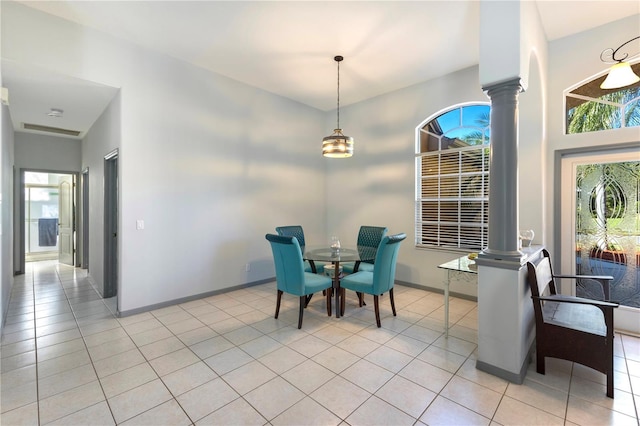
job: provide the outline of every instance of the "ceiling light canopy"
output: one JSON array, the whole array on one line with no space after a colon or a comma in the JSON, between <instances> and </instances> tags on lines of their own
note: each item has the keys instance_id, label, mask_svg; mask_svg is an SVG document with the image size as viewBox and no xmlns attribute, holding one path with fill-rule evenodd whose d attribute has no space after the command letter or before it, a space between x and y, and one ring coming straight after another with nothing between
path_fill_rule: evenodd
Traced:
<instances>
[{"instance_id":1,"label":"ceiling light canopy","mask_svg":"<svg viewBox=\"0 0 640 426\"><path fill-rule=\"evenodd\" d=\"M63 116L64 111L62 109L56 108L51 108L49 113L46 114L50 117L58 118L62 118Z\"/></svg>"},{"instance_id":2,"label":"ceiling light canopy","mask_svg":"<svg viewBox=\"0 0 640 426\"><path fill-rule=\"evenodd\" d=\"M621 45L616 49L609 48L604 50L601 54L600 57L603 62L614 64L610 69L607 77L599 87L603 89L616 89L628 86L640 81L640 77L634 73L628 60L632 59L640 55L640 50L630 57L628 53L619 52L621 48L636 40L640 40L640 35L627 41Z\"/></svg>"},{"instance_id":3,"label":"ceiling light canopy","mask_svg":"<svg viewBox=\"0 0 640 426\"><path fill-rule=\"evenodd\" d=\"M334 59L337 63L337 71L338 75L337 82L337 125L332 135L323 138L322 152L323 156L331 158L347 158L353 156L354 142L352 137L343 135L340 125L340 102L339 67L340 63L344 58L341 56L335 56Z\"/></svg>"}]
</instances>

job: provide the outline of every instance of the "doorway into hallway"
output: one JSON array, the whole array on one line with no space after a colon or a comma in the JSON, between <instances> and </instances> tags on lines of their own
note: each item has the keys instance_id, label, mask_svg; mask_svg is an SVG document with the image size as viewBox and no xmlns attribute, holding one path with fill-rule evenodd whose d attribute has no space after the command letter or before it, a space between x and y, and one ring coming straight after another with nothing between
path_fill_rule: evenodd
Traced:
<instances>
[{"instance_id":1,"label":"doorway into hallway","mask_svg":"<svg viewBox=\"0 0 640 426\"><path fill-rule=\"evenodd\" d=\"M71 173L51 173L47 172L23 170L22 174L23 188L22 194L24 198L22 204L22 225L24 238L22 240L23 253L25 262L48 260L58 260L62 263L74 265L75 243L75 195L74 191L75 183L75 175Z\"/></svg>"}]
</instances>

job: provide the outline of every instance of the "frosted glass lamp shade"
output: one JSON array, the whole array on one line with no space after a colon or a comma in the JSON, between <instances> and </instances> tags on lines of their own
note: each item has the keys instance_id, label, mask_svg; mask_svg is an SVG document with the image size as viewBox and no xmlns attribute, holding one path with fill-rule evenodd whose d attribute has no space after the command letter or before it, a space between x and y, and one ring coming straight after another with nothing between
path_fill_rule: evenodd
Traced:
<instances>
[{"instance_id":1,"label":"frosted glass lamp shade","mask_svg":"<svg viewBox=\"0 0 640 426\"><path fill-rule=\"evenodd\" d=\"M629 63L627 62L620 62L612 66L607 77L599 87L603 89L616 89L630 85L640 81L640 77L633 72Z\"/></svg>"}]
</instances>

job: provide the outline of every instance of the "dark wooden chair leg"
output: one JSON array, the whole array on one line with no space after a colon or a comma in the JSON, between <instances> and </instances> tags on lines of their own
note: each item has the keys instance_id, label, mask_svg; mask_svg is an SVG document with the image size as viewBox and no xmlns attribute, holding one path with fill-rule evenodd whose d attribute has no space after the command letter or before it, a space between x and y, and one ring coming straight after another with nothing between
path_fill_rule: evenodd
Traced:
<instances>
[{"instance_id":1,"label":"dark wooden chair leg","mask_svg":"<svg viewBox=\"0 0 640 426\"><path fill-rule=\"evenodd\" d=\"M374 295L374 304L376 320L377 327L380 328L381 326L380 316L379 307L379 297L378 295Z\"/></svg>"},{"instance_id":2,"label":"dark wooden chair leg","mask_svg":"<svg viewBox=\"0 0 640 426\"><path fill-rule=\"evenodd\" d=\"M301 329L303 317L303 314L306 301L306 296L300 296L299 318L298 325L298 329Z\"/></svg>"},{"instance_id":3,"label":"dark wooden chair leg","mask_svg":"<svg viewBox=\"0 0 640 426\"><path fill-rule=\"evenodd\" d=\"M341 316L344 316L345 308L345 300L346 292L344 288L340 288L340 292L341 296L340 304Z\"/></svg>"},{"instance_id":4,"label":"dark wooden chair leg","mask_svg":"<svg viewBox=\"0 0 640 426\"><path fill-rule=\"evenodd\" d=\"M327 313L329 317L332 315L331 301L332 295L332 290L333 289L329 288L325 290L326 295Z\"/></svg>"},{"instance_id":5,"label":"dark wooden chair leg","mask_svg":"<svg viewBox=\"0 0 640 426\"><path fill-rule=\"evenodd\" d=\"M539 351L537 351L536 356L536 364L537 368L536 369L537 373L544 375L545 373L545 360L543 354Z\"/></svg>"},{"instance_id":6,"label":"dark wooden chair leg","mask_svg":"<svg viewBox=\"0 0 640 426\"><path fill-rule=\"evenodd\" d=\"M283 293L283 291L279 290L277 290L277 301L275 315L275 319L277 319L279 315L279 311L281 302L281 298Z\"/></svg>"},{"instance_id":7,"label":"dark wooden chair leg","mask_svg":"<svg viewBox=\"0 0 640 426\"><path fill-rule=\"evenodd\" d=\"M309 303L312 298L313 294L311 294L306 296L305 297L305 307L304 305L305 309L307 307Z\"/></svg>"},{"instance_id":8,"label":"dark wooden chair leg","mask_svg":"<svg viewBox=\"0 0 640 426\"><path fill-rule=\"evenodd\" d=\"M395 306L393 289L392 287L389 291L390 300L393 314L394 316L398 316L396 314L396 310Z\"/></svg>"},{"instance_id":9,"label":"dark wooden chair leg","mask_svg":"<svg viewBox=\"0 0 640 426\"><path fill-rule=\"evenodd\" d=\"M363 293L359 292L356 292L356 293L358 297L359 303L359 307L362 307L363 305Z\"/></svg>"}]
</instances>

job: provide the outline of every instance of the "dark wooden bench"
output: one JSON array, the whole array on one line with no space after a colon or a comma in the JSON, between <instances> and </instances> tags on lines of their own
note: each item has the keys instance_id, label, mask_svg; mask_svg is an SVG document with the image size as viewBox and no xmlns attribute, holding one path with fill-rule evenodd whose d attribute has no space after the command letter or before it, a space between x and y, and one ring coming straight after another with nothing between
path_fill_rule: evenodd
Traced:
<instances>
[{"instance_id":1,"label":"dark wooden bench","mask_svg":"<svg viewBox=\"0 0 640 426\"><path fill-rule=\"evenodd\" d=\"M604 295L608 295L610 276L560 275L553 275L549 253L543 249L543 257L536 265L528 261L528 282L531 288L536 324L536 346L537 372L545 375L545 357L550 357L568 360L590 367L605 374L607 383L607 397L614 398L613 369L614 309L619 306L617 302L601 301L557 294L554 278L588 278L602 283Z\"/></svg>"}]
</instances>

